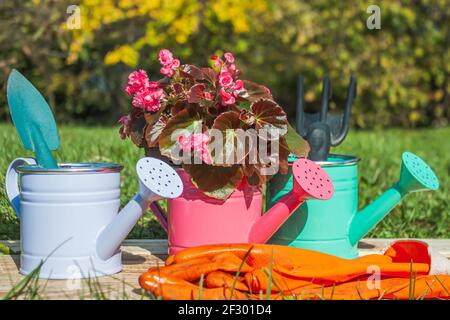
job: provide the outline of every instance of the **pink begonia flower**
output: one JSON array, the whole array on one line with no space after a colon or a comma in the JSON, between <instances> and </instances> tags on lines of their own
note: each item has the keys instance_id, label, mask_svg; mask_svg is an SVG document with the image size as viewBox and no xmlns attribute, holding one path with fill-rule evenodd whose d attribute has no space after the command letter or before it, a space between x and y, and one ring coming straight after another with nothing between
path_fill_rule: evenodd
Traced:
<instances>
[{"instance_id":1,"label":"pink begonia flower","mask_svg":"<svg viewBox=\"0 0 450 320\"><path fill-rule=\"evenodd\" d=\"M136 70L129 75L128 80L128 86L131 86L135 91L136 92L142 89L147 85L149 80L146 71L142 70Z\"/></svg>"},{"instance_id":2,"label":"pink begonia flower","mask_svg":"<svg viewBox=\"0 0 450 320\"><path fill-rule=\"evenodd\" d=\"M124 115L119 118L118 123L120 123L120 124L125 126L129 126L129 125L131 121L131 119L129 115Z\"/></svg>"},{"instance_id":3,"label":"pink begonia flower","mask_svg":"<svg viewBox=\"0 0 450 320\"><path fill-rule=\"evenodd\" d=\"M227 61L227 62L232 63L234 63L235 59L233 55L229 52L228 52L224 54L224 56Z\"/></svg>"},{"instance_id":4,"label":"pink begonia flower","mask_svg":"<svg viewBox=\"0 0 450 320\"><path fill-rule=\"evenodd\" d=\"M214 100L213 99L213 98L212 94L208 92L204 92L204 96L205 100L210 101Z\"/></svg>"},{"instance_id":5,"label":"pink begonia flower","mask_svg":"<svg viewBox=\"0 0 450 320\"><path fill-rule=\"evenodd\" d=\"M208 164L212 164L212 159L209 153L208 147L209 139L208 135L201 133L194 133L188 136L182 135L178 137L178 142L183 151L189 151L194 150L197 154L202 160L204 162Z\"/></svg>"},{"instance_id":6,"label":"pink begonia flower","mask_svg":"<svg viewBox=\"0 0 450 320\"><path fill-rule=\"evenodd\" d=\"M191 135L192 143L194 150L198 150L202 149L206 147L209 141L209 136L203 133L195 133Z\"/></svg>"},{"instance_id":7,"label":"pink begonia flower","mask_svg":"<svg viewBox=\"0 0 450 320\"><path fill-rule=\"evenodd\" d=\"M209 165L211 165L213 163L212 158L208 150L206 149L202 149L201 153L199 155L203 162Z\"/></svg>"},{"instance_id":8,"label":"pink begonia flower","mask_svg":"<svg viewBox=\"0 0 450 320\"><path fill-rule=\"evenodd\" d=\"M241 80L236 80L233 90L233 94L236 98L237 97L241 94L243 94L247 91L246 90L244 87L244 82Z\"/></svg>"},{"instance_id":9,"label":"pink begonia flower","mask_svg":"<svg viewBox=\"0 0 450 320\"><path fill-rule=\"evenodd\" d=\"M174 70L170 68L166 68L164 67L160 69L160 73L164 75L166 75L170 77L174 74Z\"/></svg>"},{"instance_id":10,"label":"pink begonia flower","mask_svg":"<svg viewBox=\"0 0 450 320\"><path fill-rule=\"evenodd\" d=\"M159 51L159 60L161 64L161 65L165 66L166 65L171 65L173 60L173 56L172 52L166 49L163 49Z\"/></svg>"},{"instance_id":11,"label":"pink begonia flower","mask_svg":"<svg viewBox=\"0 0 450 320\"><path fill-rule=\"evenodd\" d=\"M214 62L214 67L216 68L222 65L223 63L222 61L218 56L214 55L212 57L211 55L211 60L215 61Z\"/></svg>"},{"instance_id":12,"label":"pink begonia flower","mask_svg":"<svg viewBox=\"0 0 450 320\"><path fill-rule=\"evenodd\" d=\"M225 88L229 88L229 87L233 86L234 82L233 83L233 78L229 72L220 72L218 80L220 85Z\"/></svg>"},{"instance_id":13,"label":"pink begonia flower","mask_svg":"<svg viewBox=\"0 0 450 320\"><path fill-rule=\"evenodd\" d=\"M189 138L188 138L184 135L180 135L178 138L178 143L180 146L182 150L187 151L191 150L191 143Z\"/></svg>"},{"instance_id":14,"label":"pink begonia flower","mask_svg":"<svg viewBox=\"0 0 450 320\"><path fill-rule=\"evenodd\" d=\"M222 90L221 88L220 93L222 100L222 104L225 105L231 105L235 103L235 97L228 93L223 89Z\"/></svg>"},{"instance_id":15,"label":"pink begonia flower","mask_svg":"<svg viewBox=\"0 0 450 320\"><path fill-rule=\"evenodd\" d=\"M180 60L178 59L173 59L171 66L172 69L175 69L179 67L180 65Z\"/></svg>"},{"instance_id":16,"label":"pink begonia flower","mask_svg":"<svg viewBox=\"0 0 450 320\"><path fill-rule=\"evenodd\" d=\"M128 115L126 115L119 118L118 123L122 124L121 125L121 127L119 129L119 133L121 140L126 139L129 134L128 133L128 128L130 124L131 120L130 116Z\"/></svg>"},{"instance_id":17,"label":"pink begonia flower","mask_svg":"<svg viewBox=\"0 0 450 320\"><path fill-rule=\"evenodd\" d=\"M132 102L133 106L137 107L141 107L143 109L147 111L153 112L157 112L160 108L161 104L160 105L161 100L165 95L164 91L160 87L159 89L153 90L147 89L136 93L134 97Z\"/></svg>"},{"instance_id":18,"label":"pink begonia flower","mask_svg":"<svg viewBox=\"0 0 450 320\"><path fill-rule=\"evenodd\" d=\"M130 97L132 95L135 94L136 90L132 87L133 86L127 85L124 90Z\"/></svg>"},{"instance_id":19,"label":"pink begonia flower","mask_svg":"<svg viewBox=\"0 0 450 320\"><path fill-rule=\"evenodd\" d=\"M158 89L160 87L160 83L154 81L150 81L149 83L148 81L148 86L146 86L150 89Z\"/></svg>"},{"instance_id":20,"label":"pink begonia flower","mask_svg":"<svg viewBox=\"0 0 450 320\"><path fill-rule=\"evenodd\" d=\"M233 71L231 72L235 72L237 69L236 70L236 65L235 64L231 64L228 66L228 70Z\"/></svg>"},{"instance_id":21,"label":"pink begonia flower","mask_svg":"<svg viewBox=\"0 0 450 320\"><path fill-rule=\"evenodd\" d=\"M235 84L234 89L239 91L240 90L244 89L244 82L241 80L236 80Z\"/></svg>"},{"instance_id":22,"label":"pink begonia flower","mask_svg":"<svg viewBox=\"0 0 450 320\"><path fill-rule=\"evenodd\" d=\"M159 53L159 60L162 66L160 70L161 73L170 77L174 74L174 72L180 65L180 60L178 59L174 59L173 56L172 52L166 49L162 49Z\"/></svg>"}]
</instances>

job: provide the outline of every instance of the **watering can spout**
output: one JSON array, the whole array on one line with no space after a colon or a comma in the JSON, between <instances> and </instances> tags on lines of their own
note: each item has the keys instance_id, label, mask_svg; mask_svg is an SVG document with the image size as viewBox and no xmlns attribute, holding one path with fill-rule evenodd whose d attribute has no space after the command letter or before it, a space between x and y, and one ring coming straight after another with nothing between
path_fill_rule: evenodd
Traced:
<instances>
[{"instance_id":1,"label":"watering can spout","mask_svg":"<svg viewBox=\"0 0 450 320\"><path fill-rule=\"evenodd\" d=\"M254 224L251 228L249 236L249 243L265 243L278 229L289 217L305 200L297 196L292 191L282 198Z\"/></svg>"},{"instance_id":2,"label":"watering can spout","mask_svg":"<svg viewBox=\"0 0 450 320\"><path fill-rule=\"evenodd\" d=\"M395 206L404 196L411 192L426 190L437 190L439 185L438 179L433 171L422 159L410 152L405 152L402 156L402 164L400 178L393 186L386 191L371 204L356 214L351 222L349 232L349 239L351 244L354 245L383 219Z\"/></svg>"},{"instance_id":3,"label":"watering can spout","mask_svg":"<svg viewBox=\"0 0 450 320\"><path fill-rule=\"evenodd\" d=\"M265 243L303 202L308 199L314 199L327 200L331 198L334 192L334 188L330 179L326 172L313 162L306 159L299 159L293 163L292 167L293 179L293 190L278 200L279 201L257 221L251 228L249 235L249 243Z\"/></svg>"},{"instance_id":4,"label":"watering can spout","mask_svg":"<svg viewBox=\"0 0 450 320\"><path fill-rule=\"evenodd\" d=\"M139 160L136 165L139 181L139 192L98 235L96 246L96 252L99 258L106 260L113 256L119 248L122 242L130 232L148 206L157 202L155 201L167 198L175 198L181 195L183 188L182 182L178 174L167 164L157 159L147 157Z\"/></svg>"}]
</instances>

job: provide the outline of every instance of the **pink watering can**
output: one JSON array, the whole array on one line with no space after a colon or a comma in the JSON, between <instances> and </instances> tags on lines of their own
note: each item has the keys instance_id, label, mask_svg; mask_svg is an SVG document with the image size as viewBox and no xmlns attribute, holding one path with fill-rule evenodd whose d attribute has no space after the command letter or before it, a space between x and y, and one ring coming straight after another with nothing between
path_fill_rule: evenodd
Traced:
<instances>
[{"instance_id":1,"label":"pink watering can","mask_svg":"<svg viewBox=\"0 0 450 320\"><path fill-rule=\"evenodd\" d=\"M325 200L330 199L334 191L332 183L327 173L312 161L305 159L299 159L293 165L294 184L292 191L285 195L268 211L262 216L262 208L263 198L261 189L248 185L244 180L229 198L224 201L208 197L192 184L190 176L183 170L178 171L183 183L183 192L180 197L168 200L168 213L167 218L162 209L155 201L150 207L161 225L168 234L169 254L174 254L186 248L204 245L222 243L265 243L304 201L310 199L318 199Z\"/></svg>"}]
</instances>

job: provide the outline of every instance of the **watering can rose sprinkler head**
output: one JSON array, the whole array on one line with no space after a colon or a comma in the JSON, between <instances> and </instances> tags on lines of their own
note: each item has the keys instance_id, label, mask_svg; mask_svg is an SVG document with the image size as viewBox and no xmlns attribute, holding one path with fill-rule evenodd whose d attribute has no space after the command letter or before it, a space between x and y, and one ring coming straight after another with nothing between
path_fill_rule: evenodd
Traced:
<instances>
[{"instance_id":1,"label":"watering can rose sprinkler head","mask_svg":"<svg viewBox=\"0 0 450 320\"><path fill-rule=\"evenodd\" d=\"M96 248L97 255L102 259L106 260L112 256L117 250L122 242L127 236L143 213L151 203L162 199L179 197L183 191L183 184L177 172L165 162L155 158L146 157L139 160L136 165L136 169L139 183L139 191L127 205L121 210L116 218L101 231L97 239Z\"/></svg>"},{"instance_id":2,"label":"watering can rose sprinkler head","mask_svg":"<svg viewBox=\"0 0 450 320\"><path fill-rule=\"evenodd\" d=\"M303 202L310 199L327 200L333 196L334 190L332 182L329 176L321 167L310 160L302 158L297 160L292 164L293 184L293 189L287 194L280 198L276 204L272 207L252 228L249 238L249 243L265 243L289 217Z\"/></svg>"}]
</instances>

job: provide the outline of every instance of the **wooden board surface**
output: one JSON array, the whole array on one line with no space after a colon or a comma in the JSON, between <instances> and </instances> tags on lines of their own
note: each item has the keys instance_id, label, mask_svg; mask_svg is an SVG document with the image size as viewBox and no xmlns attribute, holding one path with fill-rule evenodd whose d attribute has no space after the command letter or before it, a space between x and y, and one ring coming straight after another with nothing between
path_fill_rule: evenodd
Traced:
<instances>
[{"instance_id":1,"label":"wooden board surface","mask_svg":"<svg viewBox=\"0 0 450 320\"><path fill-rule=\"evenodd\" d=\"M36 297L42 299L84 299L104 297L110 299L148 299L140 289L137 280L140 274L145 271L151 266L162 265L167 255L167 240L127 240L122 244L123 258L123 271L114 275L88 280L39 280L37 289L23 292L21 298ZM11 255L0 255L0 299L5 296L8 292L24 278L18 271L20 260L20 241L0 241L11 250ZM395 239L365 239L359 243L360 256L374 253L381 253L386 246ZM444 255L450 258L450 239L433 239L424 240Z\"/></svg>"}]
</instances>

